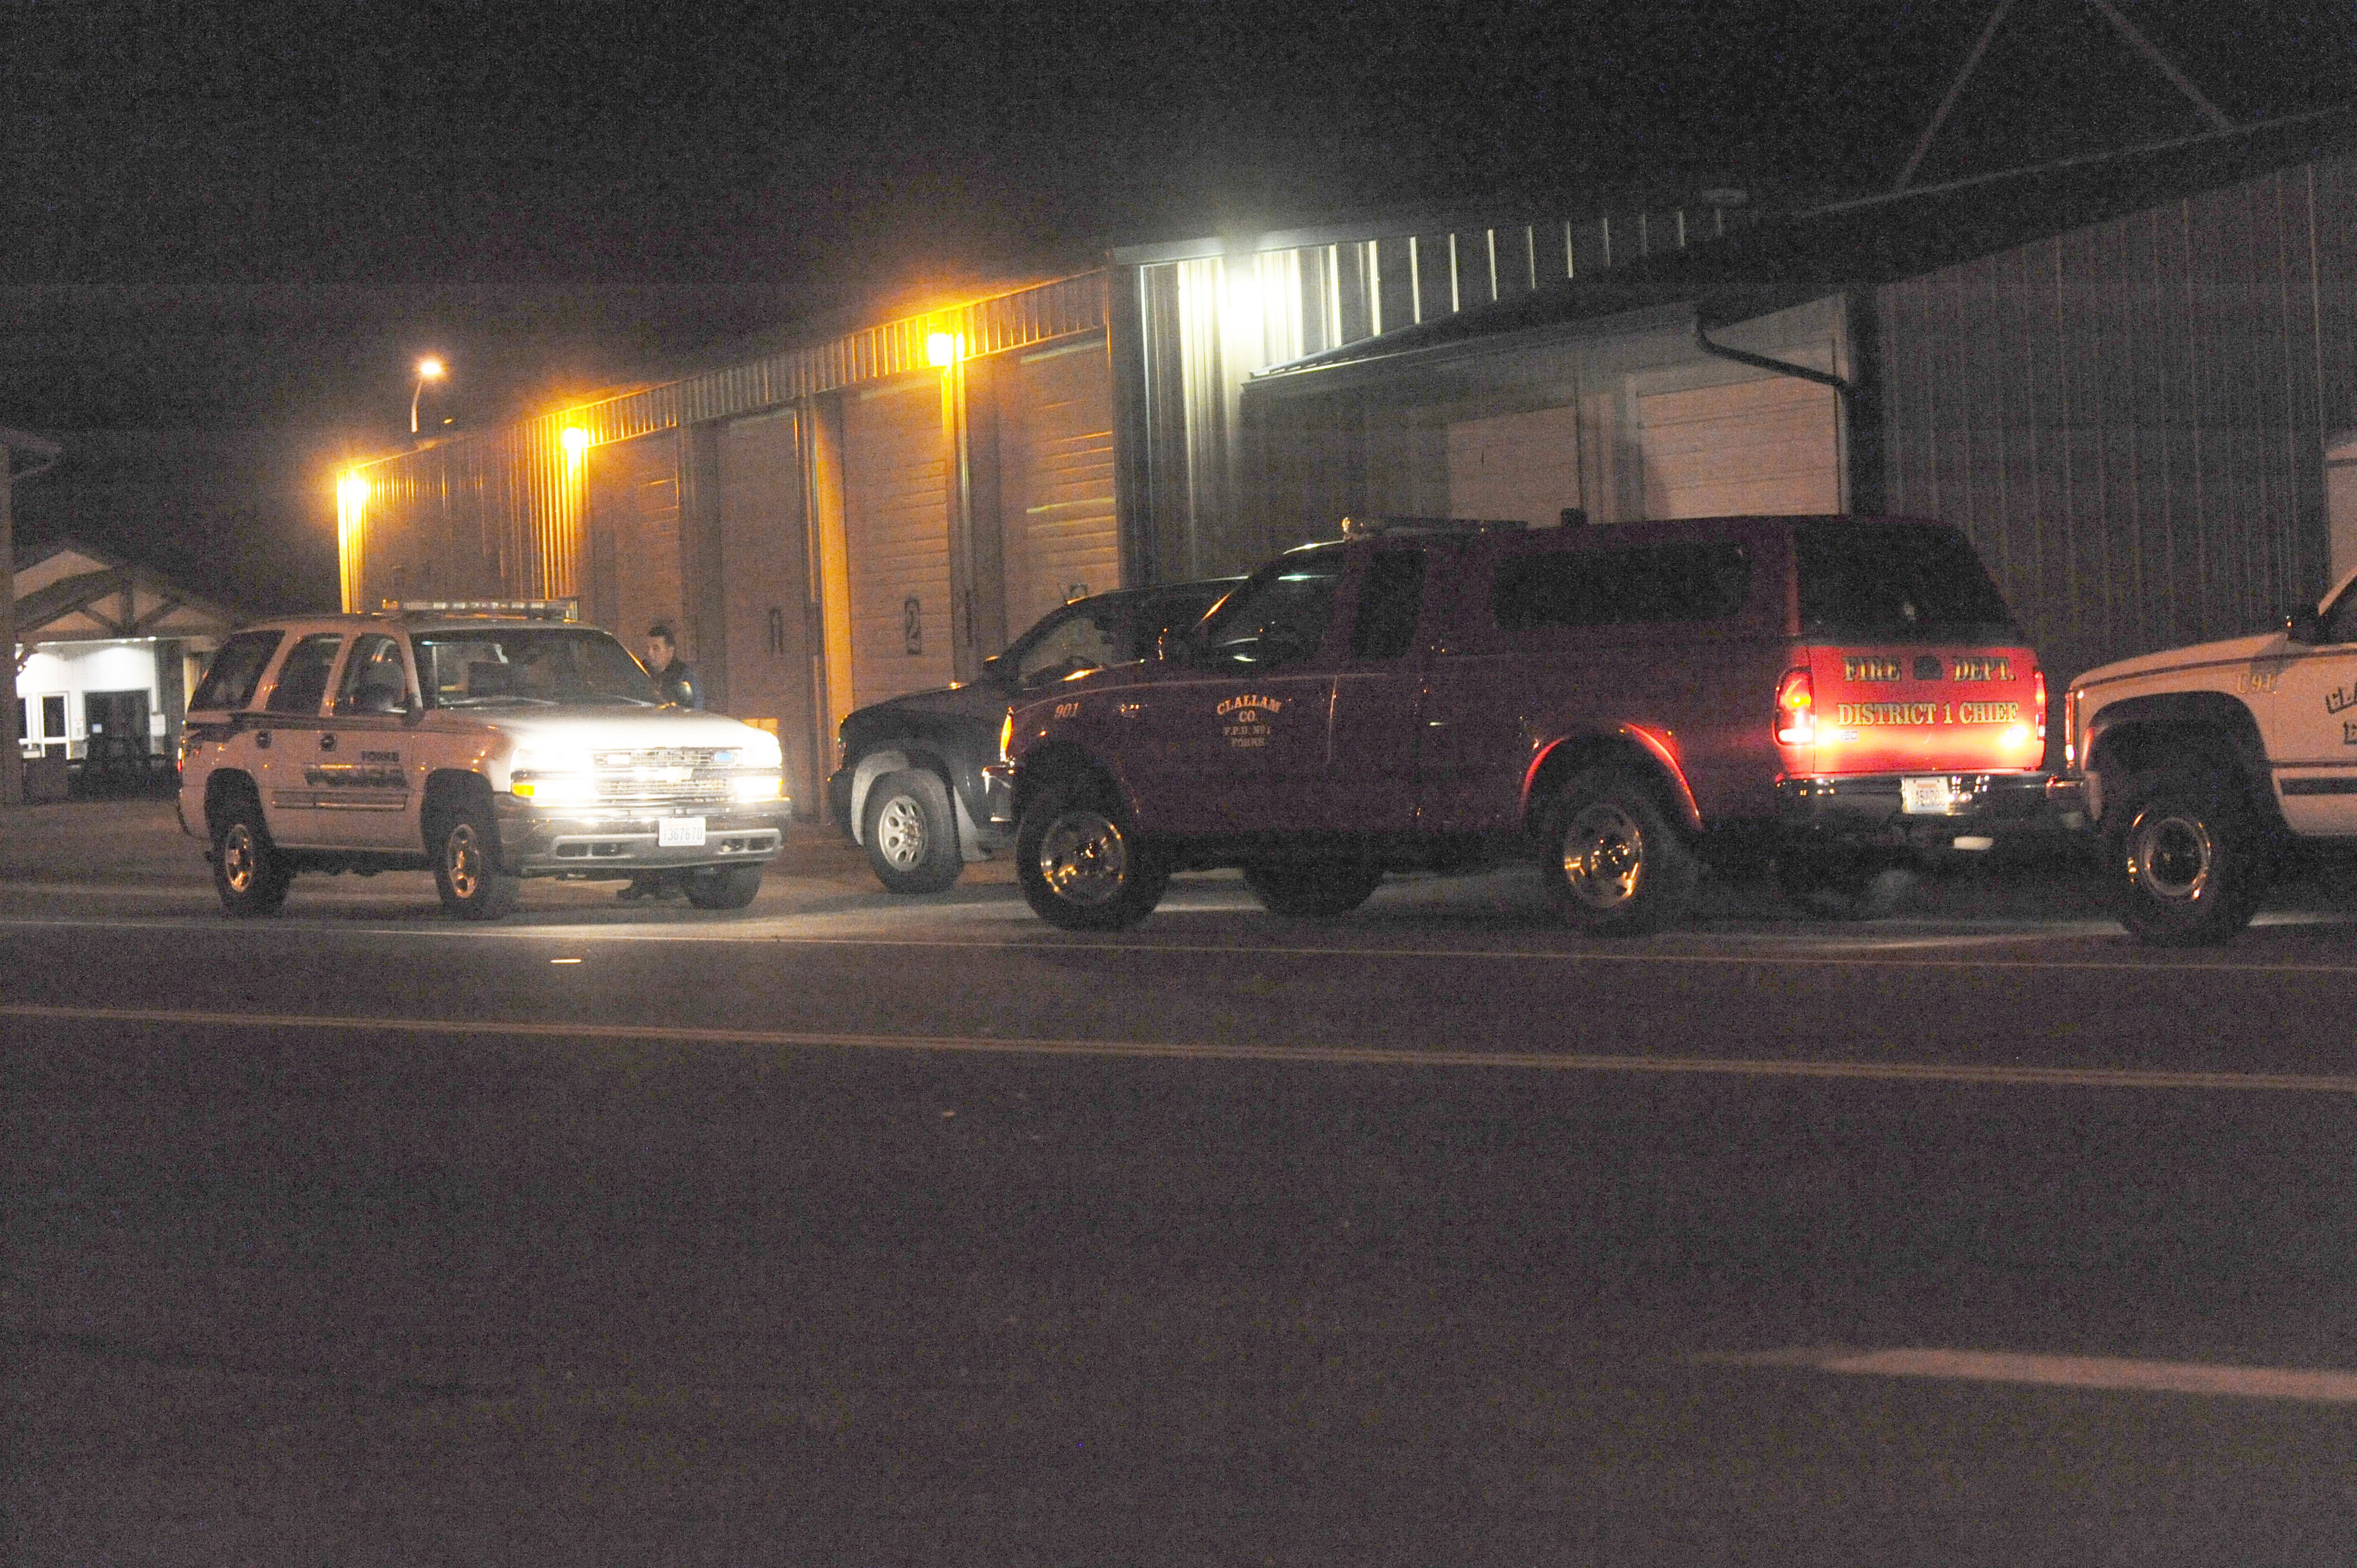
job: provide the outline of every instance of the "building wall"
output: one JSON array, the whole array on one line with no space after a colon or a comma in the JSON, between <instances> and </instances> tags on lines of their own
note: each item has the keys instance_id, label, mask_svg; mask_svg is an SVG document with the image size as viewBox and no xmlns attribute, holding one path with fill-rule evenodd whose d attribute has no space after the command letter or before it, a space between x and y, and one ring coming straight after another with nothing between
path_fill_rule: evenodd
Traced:
<instances>
[{"instance_id":1,"label":"building wall","mask_svg":"<svg viewBox=\"0 0 2357 1568\"><path fill-rule=\"evenodd\" d=\"M1943 517L1966 528L2022 618L2056 682L2113 658L2261 628L2323 591L2330 570L2325 459L2331 435L2357 424L2357 163L2308 165L1885 287L1878 302L1883 324L1889 510Z\"/></svg>"},{"instance_id":2,"label":"building wall","mask_svg":"<svg viewBox=\"0 0 2357 1568\"><path fill-rule=\"evenodd\" d=\"M1352 514L1504 518L1548 526L1574 508L1597 523L1732 512L1793 513L1838 510L1844 503L1839 408L1829 388L1705 355L1693 342L1690 316L1680 306L1496 340L1456 344L1402 362L1380 360L1271 376L1247 384L1242 400L1250 522L1236 531L1237 553L1213 565L1235 570L1306 538L1330 537L1340 519ZM1822 370L1847 363L1841 302L1830 299L1775 314L1716 334L1730 345Z\"/></svg>"},{"instance_id":3,"label":"building wall","mask_svg":"<svg viewBox=\"0 0 2357 1568\"><path fill-rule=\"evenodd\" d=\"M16 693L25 703L31 727L45 730L39 736L26 733L26 753L82 758L88 746L90 717L84 696L95 693L143 692L146 698L145 739L150 752L163 751L167 735L165 678L159 675L158 649L177 660L181 645L143 639L35 645L16 676ZM47 733L43 720L44 698L63 697L64 734Z\"/></svg>"}]
</instances>

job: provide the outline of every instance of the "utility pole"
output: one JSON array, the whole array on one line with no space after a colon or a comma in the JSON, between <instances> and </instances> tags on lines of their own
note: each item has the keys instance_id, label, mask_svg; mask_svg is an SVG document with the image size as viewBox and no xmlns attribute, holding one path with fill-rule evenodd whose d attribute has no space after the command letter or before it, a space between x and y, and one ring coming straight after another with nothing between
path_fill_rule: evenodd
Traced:
<instances>
[{"instance_id":1,"label":"utility pole","mask_svg":"<svg viewBox=\"0 0 2357 1568\"><path fill-rule=\"evenodd\" d=\"M13 489L15 480L45 471L61 454L55 443L20 432L0 428L0 650L5 650L10 677L4 707L0 705L0 808L21 804L24 799L20 731L16 715L16 678L17 674L15 573L13 549ZM38 463L19 472L15 465L20 454Z\"/></svg>"}]
</instances>

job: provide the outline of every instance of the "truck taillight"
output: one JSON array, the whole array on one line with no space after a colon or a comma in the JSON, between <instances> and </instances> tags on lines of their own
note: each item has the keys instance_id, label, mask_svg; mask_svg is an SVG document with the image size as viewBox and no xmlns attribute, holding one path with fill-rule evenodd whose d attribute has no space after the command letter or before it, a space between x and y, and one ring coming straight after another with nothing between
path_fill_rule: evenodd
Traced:
<instances>
[{"instance_id":1,"label":"truck taillight","mask_svg":"<svg viewBox=\"0 0 2357 1568\"><path fill-rule=\"evenodd\" d=\"M1796 746L1813 744L1815 736L1813 683L1809 671L1803 667L1792 669L1782 677L1776 694L1775 737L1780 744Z\"/></svg>"},{"instance_id":2,"label":"truck taillight","mask_svg":"<svg viewBox=\"0 0 2357 1568\"><path fill-rule=\"evenodd\" d=\"M2046 740L2048 730L2048 690L2046 679L2041 669L2033 671L2033 697L2036 737L2041 744Z\"/></svg>"},{"instance_id":3,"label":"truck taillight","mask_svg":"<svg viewBox=\"0 0 2357 1568\"><path fill-rule=\"evenodd\" d=\"M2063 762L2066 769L2075 769L2078 762L2077 749L2080 704L2080 691L2075 687L2065 693L2063 718L2064 734Z\"/></svg>"}]
</instances>

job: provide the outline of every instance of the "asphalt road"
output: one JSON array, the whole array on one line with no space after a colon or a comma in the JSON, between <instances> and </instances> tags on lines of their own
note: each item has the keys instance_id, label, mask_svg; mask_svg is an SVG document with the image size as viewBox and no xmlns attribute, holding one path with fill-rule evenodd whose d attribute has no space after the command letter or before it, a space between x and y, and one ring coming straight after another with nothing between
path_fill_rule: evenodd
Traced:
<instances>
[{"instance_id":1,"label":"asphalt road","mask_svg":"<svg viewBox=\"0 0 2357 1568\"><path fill-rule=\"evenodd\" d=\"M23 1563L2345 1563L2356 1555L2357 928L2312 888L2218 953L2161 954L2129 944L2070 875L1971 875L1923 888L1897 918L1837 927L1799 918L1760 891L1717 888L1692 928L1632 944L1586 943L1553 927L1516 877L1396 882L1348 920L1296 924L1260 914L1233 878L1181 878L1163 913L1119 938L1071 937L1033 921L996 865L934 900L888 900L836 845L798 846L743 917L617 905L608 888L533 886L521 915L490 929L444 922L424 877L299 881L285 918L223 921L188 846L145 806L0 815L0 1033L5 1039L6 1558Z\"/></svg>"}]
</instances>

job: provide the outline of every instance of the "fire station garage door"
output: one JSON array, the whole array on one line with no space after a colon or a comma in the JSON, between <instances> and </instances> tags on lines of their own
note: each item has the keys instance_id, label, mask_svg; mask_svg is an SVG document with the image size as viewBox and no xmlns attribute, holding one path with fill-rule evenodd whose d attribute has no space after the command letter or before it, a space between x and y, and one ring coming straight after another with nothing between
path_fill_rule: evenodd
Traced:
<instances>
[{"instance_id":1,"label":"fire station garage door","mask_svg":"<svg viewBox=\"0 0 2357 1568\"><path fill-rule=\"evenodd\" d=\"M845 527L855 702L861 706L908 692L946 685L954 678L949 534L949 445L943 426L941 377L923 375L856 393L845 402Z\"/></svg>"},{"instance_id":2,"label":"fire station garage door","mask_svg":"<svg viewBox=\"0 0 2357 1568\"><path fill-rule=\"evenodd\" d=\"M1018 353L999 381L1000 456L1006 630L1011 638L1070 598L1120 586L1120 561L1115 522L1110 371L1102 338Z\"/></svg>"},{"instance_id":3,"label":"fire station garage door","mask_svg":"<svg viewBox=\"0 0 2357 1568\"><path fill-rule=\"evenodd\" d=\"M1644 517L1664 519L1736 514L1813 514L1841 510L1835 395L1830 389L1798 378L1778 376L1696 389L1641 394L1637 399L1641 435Z\"/></svg>"}]
</instances>

